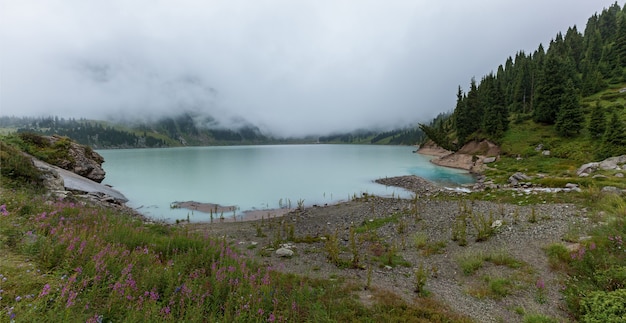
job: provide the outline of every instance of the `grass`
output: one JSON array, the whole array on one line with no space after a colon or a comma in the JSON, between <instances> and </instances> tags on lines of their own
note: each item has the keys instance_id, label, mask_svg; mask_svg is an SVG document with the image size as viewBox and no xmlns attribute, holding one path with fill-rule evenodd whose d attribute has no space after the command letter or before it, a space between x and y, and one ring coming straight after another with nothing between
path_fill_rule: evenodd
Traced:
<instances>
[{"instance_id":1,"label":"grass","mask_svg":"<svg viewBox=\"0 0 626 323\"><path fill-rule=\"evenodd\" d=\"M484 266L485 262L490 262L497 266L505 266L509 268L516 269L521 268L524 264L524 263L514 258L504 250L488 252L477 251L467 252L456 258L456 260L459 266L465 275L472 275Z\"/></svg>"},{"instance_id":2,"label":"grass","mask_svg":"<svg viewBox=\"0 0 626 323\"><path fill-rule=\"evenodd\" d=\"M503 266L509 269L507 270L498 269L497 274L484 274L481 279L473 279L468 282L467 291L468 294L479 299L488 298L498 300L507 297L520 287L525 285L532 270L523 263L513 257L504 250L499 251L485 252L467 252L456 259L461 269L466 276L471 276L476 274L481 268L485 267L486 263L490 263L495 266Z\"/></svg>"},{"instance_id":3,"label":"grass","mask_svg":"<svg viewBox=\"0 0 626 323\"><path fill-rule=\"evenodd\" d=\"M369 221L365 221L359 226L355 230L355 232L360 234L376 230L386 225L391 223L395 223L399 222L399 220L402 214L398 213L391 214L391 216L371 219Z\"/></svg>"},{"instance_id":4,"label":"grass","mask_svg":"<svg viewBox=\"0 0 626 323\"><path fill-rule=\"evenodd\" d=\"M468 294L474 297L481 299L486 298L497 299L501 299L511 294L515 287L515 283L511 278L503 277L498 277L484 276L481 282L474 283L474 285L468 290Z\"/></svg>"}]
</instances>

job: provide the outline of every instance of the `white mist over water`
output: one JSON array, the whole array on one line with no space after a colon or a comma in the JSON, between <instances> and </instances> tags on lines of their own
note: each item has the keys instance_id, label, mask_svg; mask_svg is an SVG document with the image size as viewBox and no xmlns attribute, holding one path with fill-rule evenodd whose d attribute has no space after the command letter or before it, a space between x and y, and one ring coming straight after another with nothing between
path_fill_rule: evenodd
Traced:
<instances>
[{"instance_id":1,"label":"white mist over water","mask_svg":"<svg viewBox=\"0 0 626 323\"><path fill-rule=\"evenodd\" d=\"M170 209L171 202L180 201L193 201L219 204L225 206L236 205L239 209L238 214L247 210L260 210L276 208L289 203L295 208L298 200L304 200L305 205L332 203L348 200L354 195L359 195L365 192L376 195L410 197L410 193L400 188L388 187L372 182L379 178L414 174L435 181L460 184L474 181L471 175L459 170L438 167L429 162L429 157L411 153L414 147L399 146L349 145L273 145L265 146L187 147L181 148L104 150L97 151L106 159L103 167L107 173L104 183L111 185L123 193L130 200L127 204L147 216L161 220L173 221L177 219L185 219L193 212L183 209ZM207 216L195 211L191 217L191 221L208 220Z\"/></svg>"}]
</instances>

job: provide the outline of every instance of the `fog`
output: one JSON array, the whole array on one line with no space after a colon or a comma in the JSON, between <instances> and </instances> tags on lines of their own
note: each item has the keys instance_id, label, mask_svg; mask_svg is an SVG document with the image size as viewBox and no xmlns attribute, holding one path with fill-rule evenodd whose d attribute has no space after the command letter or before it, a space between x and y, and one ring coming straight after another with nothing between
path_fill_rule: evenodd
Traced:
<instances>
[{"instance_id":1,"label":"fog","mask_svg":"<svg viewBox=\"0 0 626 323\"><path fill-rule=\"evenodd\" d=\"M492 0L462 1L281 1L121 0L99 1L63 0L0 0L0 114L19 116L57 115L62 117L113 118L129 120L153 119L186 111L199 115L211 115L227 127L242 118L258 126L267 133L284 136L318 134L372 127L385 128L403 126L425 121L454 108L457 86L467 88L472 77L479 79L520 50L532 53L541 42L545 47L556 34L575 24L582 33L588 17L615 2L595 0L512 1Z\"/></svg>"}]
</instances>

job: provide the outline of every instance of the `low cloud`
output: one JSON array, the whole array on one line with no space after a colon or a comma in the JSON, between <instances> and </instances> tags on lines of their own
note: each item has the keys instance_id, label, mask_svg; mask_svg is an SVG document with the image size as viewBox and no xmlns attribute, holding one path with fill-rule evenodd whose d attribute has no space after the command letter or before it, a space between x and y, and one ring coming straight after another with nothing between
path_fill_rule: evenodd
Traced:
<instances>
[{"instance_id":1,"label":"low cloud","mask_svg":"<svg viewBox=\"0 0 626 323\"><path fill-rule=\"evenodd\" d=\"M522 4L491 0L438 2L426 1L206 1L184 0L173 2L143 0L133 1L24 0L18 1L0 0L0 42L1 46L0 113L4 115L56 115L68 117L147 119L190 111L198 115L211 115L223 124L244 119L278 135L320 134L360 128L401 126L430 119L439 113L453 109L457 85L466 87L472 76L479 77L495 69L518 50L534 51L541 41L545 46L555 34L576 24L581 32L588 17L612 3L608 1L581 2L533 0Z\"/></svg>"}]
</instances>

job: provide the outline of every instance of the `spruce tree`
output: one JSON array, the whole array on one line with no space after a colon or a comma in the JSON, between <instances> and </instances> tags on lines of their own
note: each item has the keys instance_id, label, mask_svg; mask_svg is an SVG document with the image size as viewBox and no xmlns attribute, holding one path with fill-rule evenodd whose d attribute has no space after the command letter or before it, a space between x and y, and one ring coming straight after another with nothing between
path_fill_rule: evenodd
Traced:
<instances>
[{"instance_id":1,"label":"spruce tree","mask_svg":"<svg viewBox=\"0 0 626 323\"><path fill-rule=\"evenodd\" d=\"M626 127L623 121L621 121L617 112L613 111L605 133L599 155L600 158L607 158L612 156L616 156L626 154Z\"/></svg>"},{"instance_id":2,"label":"spruce tree","mask_svg":"<svg viewBox=\"0 0 626 323\"><path fill-rule=\"evenodd\" d=\"M465 99L462 91L459 85L457 96L457 102L455 110L455 116L456 120L455 124L458 142L458 145L461 146L465 143L468 136L474 131L471 127L471 118L470 113L467 108L465 103Z\"/></svg>"},{"instance_id":3,"label":"spruce tree","mask_svg":"<svg viewBox=\"0 0 626 323\"><path fill-rule=\"evenodd\" d=\"M604 110L598 101L595 108L592 111L591 115L588 128L590 136L594 139L601 138L605 132L606 128L606 119Z\"/></svg>"},{"instance_id":4,"label":"spruce tree","mask_svg":"<svg viewBox=\"0 0 626 323\"><path fill-rule=\"evenodd\" d=\"M583 124L584 117L581 109L577 92L572 81L568 80L563 94L561 98L561 105L559 108L555 125L557 131L561 136L571 137L579 134Z\"/></svg>"},{"instance_id":5,"label":"spruce tree","mask_svg":"<svg viewBox=\"0 0 626 323\"><path fill-rule=\"evenodd\" d=\"M484 107L484 114L482 120L482 128L492 139L497 140L501 138L508 127L508 111L504 105L504 96L501 89L498 84L496 78L490 73L481 83L481 103Z\"/></svg>"},{"instance_id":6,"label":"spruce tree","mask_svg":"<svg viewBox=\"0 0 626 323\"><path fill-rule=\"evenodd\" d=\"M546 56L543 74L536 95L537 104L533 112L533 119L537 122L549 124L555 124L557 115L560 108L568 77L563 59L554 54Z\"/></svg>"}]
</instances>

